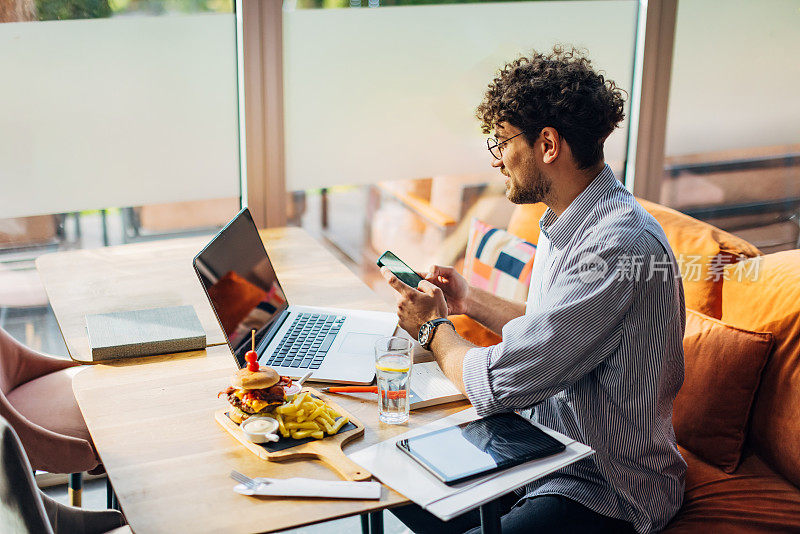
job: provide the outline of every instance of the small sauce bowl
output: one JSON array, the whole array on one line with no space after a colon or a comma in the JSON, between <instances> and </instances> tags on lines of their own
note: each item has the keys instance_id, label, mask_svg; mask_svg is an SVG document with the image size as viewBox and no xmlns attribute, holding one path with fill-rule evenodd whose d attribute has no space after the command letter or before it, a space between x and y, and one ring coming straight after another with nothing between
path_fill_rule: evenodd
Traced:
<instances>
[{"instance_id":1,"label":"small sauce bowl","mask_svg":"<svg viewBox=\"0 0 800 534\"><path fill-rule=\"evenodd\" d=\"M285 401L288 402L292 402L301 391L303 387L295 382L288 387L284 387Z\"/></svg>"},{"instance_id":2,"label":"small sauce bowl","mask_svg":"<svg viewBox=\"0 0 800 534\"><path fill-rule=\"evenodd\" d=\"M243 421L240 428L250 442L257 443L276 442L280 439L277 433L278 429L278 422L275 418L268 416L253 416Z\"/></svg>"}]
</instances>

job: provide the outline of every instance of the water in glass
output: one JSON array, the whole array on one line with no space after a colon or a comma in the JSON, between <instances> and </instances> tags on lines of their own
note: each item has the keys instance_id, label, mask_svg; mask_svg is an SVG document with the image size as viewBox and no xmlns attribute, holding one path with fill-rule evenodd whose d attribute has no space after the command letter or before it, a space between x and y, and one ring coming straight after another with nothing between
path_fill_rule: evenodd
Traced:
<instances>
[{"instance_id":1,"label":"water in glass","mask_svg":"<svg viewBox=\"0 0 800 534\"><path fill-rule=\"evenodd\" d=\"M409 379L411 368L411 340L396 337L380 340L376 346L376 371L378 387L379 417L381 421L391 424L400 424L406 422L409 416Z\"/></svg>"}]
</instances>

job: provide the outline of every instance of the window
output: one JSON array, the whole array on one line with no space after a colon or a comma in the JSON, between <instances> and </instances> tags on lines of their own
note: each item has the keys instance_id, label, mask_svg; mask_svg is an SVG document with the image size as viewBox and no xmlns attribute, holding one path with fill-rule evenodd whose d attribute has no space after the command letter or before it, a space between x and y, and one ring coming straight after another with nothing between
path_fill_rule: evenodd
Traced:
<instances>
[{"instance_id":1,"label":"window","mask_svg":"<svg viewBox=\"0 0 800 534\"><path fill-rule=\"evenodd\" d=\"M44 252L69 248L83 248L188 232L209 232L224 223L240 208L240 189L235 17L231 0L18 0L16 10L2 10L0 29L0 68L3 73L0 95L5 107L0 122L0 287L0 325L24 342L47 351L64 353L64 346L41 346L42 339L60 340L60 334L41 337L39 328L49 328L47 300L33 268L33 258Z\"/></svg>"},{"instance_id":2,"label":"window","mask_svg":"<svg viewBox=\"0 0 800 534\"><path fill-rule=\"evenodd\" d=\"M289 212L302 215L304 226L332 242L353 261L353 269L374 279L378 274L374 264L378 254L389 248L416 268L425 269L433 262L453 263L462 255L470 216L476 216L504 226L514 207L504 199L502 176L488 165L491 159L474 113L492 76L503 64L535 48L545 50L560 42L586 48L595 65L629 92L631 86L638 2L627 1L562 2L558 1L498 2L400 1L356 3L326 0L299 0L285 3L283 20L286 183L297 202ZM606 158L620 177L624 174L628 120L606 141ZM380 7L376 9L323 9L349 6ZM320 221L320 212L324 213L328 229ZM373 286L383 289L382 279Z\"/></svg>"},{"instance_id":3,"label":"window","mask_svg":"<svg viewBox=\"0 0 800 534\"><path fill-rule=\"evenodd\" d=\"M669 105L661 202L740 236L766 252L798 248L800 203L800 103L796 95L800 80L800 66L791 53L800 47L798 2L775 0L755 3L740 1L726 3L723 10L719 3L709 0L678 3L678 9Z\"/></svg>"}]
</instances>

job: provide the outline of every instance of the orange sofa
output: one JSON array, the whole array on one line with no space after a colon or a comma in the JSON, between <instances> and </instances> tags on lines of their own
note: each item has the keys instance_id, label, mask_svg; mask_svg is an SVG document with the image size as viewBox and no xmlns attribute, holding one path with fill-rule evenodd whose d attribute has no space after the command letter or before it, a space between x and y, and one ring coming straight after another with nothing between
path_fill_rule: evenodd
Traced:
<instances>
[{"instance_id":1,"label":"orange sofa","mask_svg":"<svg viewBox=\"0 0 800 534\"><path fill-rule=\"evenodd\" d=\"M684 345L686 356L686 377L675 404L673 419L681 451L688 464L684 504L665 533L707 532L711 528L715 534L763 532L800 532L800 349L800 249L765 255L742 239L673 210L642 200L641 204L660 222L681 265L687 309L687 325ZM538 221L545 209L542 204L516 207L507 231L535 244L539 238ZM465 316L454 316L459 333L476 344L487 345L497 343L501 338Z\"/></svg>"}]
</instances>

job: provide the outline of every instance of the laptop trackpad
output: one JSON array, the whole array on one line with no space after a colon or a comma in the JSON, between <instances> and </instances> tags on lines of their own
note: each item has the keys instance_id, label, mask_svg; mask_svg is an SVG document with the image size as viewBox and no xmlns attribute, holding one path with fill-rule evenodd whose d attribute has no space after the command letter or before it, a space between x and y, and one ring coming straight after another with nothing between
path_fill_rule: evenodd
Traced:
<instances>
[{"instance_id":1,"label":"laptop trackpad","mask_svg":"<svg viewBox=\"0 0 800 534\"><path fill-rule=\"evenodd\" d=\"M356 354L374 354L374 349L376 341L382 337L381 335L350 332L352 333L348 333L338 350L338 352Z\"/></svg>"}]
</instances>

